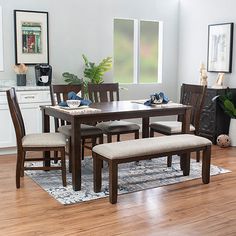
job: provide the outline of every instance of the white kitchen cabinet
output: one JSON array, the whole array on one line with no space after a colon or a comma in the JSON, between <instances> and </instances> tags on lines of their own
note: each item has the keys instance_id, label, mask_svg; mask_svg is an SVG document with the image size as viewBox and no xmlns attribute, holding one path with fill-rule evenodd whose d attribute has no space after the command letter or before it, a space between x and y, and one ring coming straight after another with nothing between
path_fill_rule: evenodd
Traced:
<instances>
[{"instance_id":1,"label":"white kitchen cabinet","mask_svg":"<svg viewBox=\"0 0 236 236\"><path fill-rule=\"evenodd\" d=\"M24 121L26 132L27 134L32 133L38 133L42 132L42 114L40 109L40 105L50 105L50 93L47 89L46 91L17 91L17 96L18 100L21 110ZM8 106L6 96L6 92L0 92L0 115L1 119L0 126L0 153L6 149L11 148L16 146L16 142L15 133Z\"/></svg>"}]
</instances>

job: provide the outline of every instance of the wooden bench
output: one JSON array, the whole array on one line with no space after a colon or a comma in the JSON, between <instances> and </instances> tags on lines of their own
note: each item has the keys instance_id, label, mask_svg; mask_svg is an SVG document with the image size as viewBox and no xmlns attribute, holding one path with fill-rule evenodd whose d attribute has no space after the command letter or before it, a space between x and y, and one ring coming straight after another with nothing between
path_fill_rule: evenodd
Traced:
<instances>
[{"instance_id":1,"label":"wooden bench","mask_svg":"<svg viewBox=\"0 0 236 236\"><path fill-rule=\"evenodd\" d=\"M118 172L118 164L131 162L172 155L181 155L181 168L183 171L183 175L189 175L190 167L190 153L203 150L202 169L202 180L204 184L208 184L210 181L210 170L211 148L212 143L208 139L190 134L181 134L179 135L163 136L159 137L139 139L137 140L131 140L113 143L108 143L95 146L92 153L94 162L93 166L94 170L94 192L101 192L102 176L102 160L107 161L109 166L109 201L113 204L117 202Z\"/></svg>"}]
</instances>

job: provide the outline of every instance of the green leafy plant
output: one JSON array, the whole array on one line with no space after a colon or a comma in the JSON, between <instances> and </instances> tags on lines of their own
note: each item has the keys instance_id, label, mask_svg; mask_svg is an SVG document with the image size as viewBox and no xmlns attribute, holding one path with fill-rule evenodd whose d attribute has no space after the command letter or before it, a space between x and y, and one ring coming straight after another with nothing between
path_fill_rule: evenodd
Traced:
<instances>
[{"instance_id":1,"label":"green leafy plant","mask_svg":"<svg viewBox=\"0 0 236 236\"><path fill-rule=\"evenodd\" d=\"M86 98L88 94L87 86L88 88L88 83L97 84L103 83L104 82L103 79L104 74L112 68L112 59L111 57L107 57L105 58L97 65L94 63L89 61L87 57L83 54L82 56L84 61L85 67L83 72L84 76L84 79L79 79L78 76L68 72L64 72L62 75L66 83L71 84L82 84L83 82L84 88L84 94Z\"/></svg>"},{"instance_id":2,"label":"green leafy plant","mask_svg":"<svg viewBox=\"0 0 236 236\"><path fill-rule=\"evenodd\" d=\"M78 78L78 76L70 73L68 72L64 72L62 75L66 83L67 82L69 84L75 84L73 85L78 84L82 84L83 82L83 80Z\"/></svg>"},{"instance_id":3,"label":"green leafy plant","mask_svg":"<svg viewBox=\"0 0 236 236\"><path fill-rule=\"evenodd\" d=\"M219 104L226 114L230 116L232 118L236 118L236 110L233 98L233 96L232 92L228 91L225 95L220 95L218 98Z\"/></svg>"},{"instance_id":4,"label":"green leafy plant","mask_svg":"<svg viewBox=\"0 0 236 236\"><path fill-rule=\"evenodd\" d=\"M82 56L84 60L85 66L84 73L84 77L87 78L87 79L85 83L89 83L98 84L105 82L103 80L103 76L105 72L109 71L112 67L112 58L110 57L104 58L97 66L95 63L91 62L89 62L88 58L83 54Z\"/></svg>"}]
</instances>

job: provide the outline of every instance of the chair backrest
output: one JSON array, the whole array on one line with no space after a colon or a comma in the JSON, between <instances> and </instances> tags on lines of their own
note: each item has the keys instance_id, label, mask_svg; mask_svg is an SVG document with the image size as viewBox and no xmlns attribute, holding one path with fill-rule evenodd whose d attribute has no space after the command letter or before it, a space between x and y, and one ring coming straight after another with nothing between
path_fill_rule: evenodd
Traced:
<instances>
[{"instance_id":1,"label":"chair backrest","mask_svg":"<svg viewBox=\"0 0 236 236\"><path fill-rule=\"evenodd\" d=\"M22 139L25 135L25 127L23 119L20 108L18 102L16 92L14 88L12 88L6 91L7 97L7 99L11 116L15 130L17 142L17 147L20 148L22 147Z\"/></svg>"},{"instance_id":2,"label":"chair backrest","mask_svg":"<svg viewBox=\"0 0 236 236\"><path fill-rule=\"evenodd\" d=\"M191 124L194 125L195 129L195 134L198 134L199 130L200 117L204 102L205 98L206 90L206 86L197 85L189 84L182 84L181 89L181 94L180 103L187 105L191 105L192 106L191 119ZM182 118L178 118L179 120Z\"/></svg>"},{"instance_id":3,"label":"chair backrest","mask_svg":"<svg viewBox=\"0 0 236 236\"><path fill-rule=\"evenodd\" d=\"M88 84L88 91L89 99L93 102L104 102L115 101L119 101L119 84L117 83L104 83L100 84Z\"/></svg>"},{"instance_id":4,"label":"chair backrest","mask_svg":"<svg viewBox=\"0 0 236 236\"><path fill-rule=\"evenodd\" d=\"M68 94L69 92L73 92L77 93L81 92L82 97L83 95L83 85L79 84L80 85L68 85L62 84L64 85L50 85L50 90L51 104L54 106L58 104L67 100L68 100ZM62 125L65 125L65 121L56 118L54 119L55 123L55 129L57 132L58 127Z\"/></svg>"},{"instance_id":5,"label":"chair backrest","mask_svg":"<svg viewBox=\"0 0 236 236\"><path fill-rule=\"evenodd\" d=\"M73 92L77 93L81 92L82 93L81 96L83 96L83 86L81 84L77 85L66 85L62 84L64 85L50 85L50 91L51 101L52 105L56 105L61 102L66 101L68 98L68 93L73 91Z\"/></svg>"}]
</instances>

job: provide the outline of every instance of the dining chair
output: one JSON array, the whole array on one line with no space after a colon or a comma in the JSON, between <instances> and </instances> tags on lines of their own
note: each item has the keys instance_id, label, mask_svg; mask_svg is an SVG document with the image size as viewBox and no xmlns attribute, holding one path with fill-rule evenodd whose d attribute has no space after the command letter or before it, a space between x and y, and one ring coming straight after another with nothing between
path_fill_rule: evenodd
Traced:
<instances>
[{"instance_id":1,"label":"dining chair","mask_svg":"<svg viewBox=\"0 0 236 236\"><path fill-rule=\"evenodd\" d=\"M181 89L180 103L187 105L191 105L192 107L191 117L190 124L190 133L194 133L195 135L199 135L200 117L204 102L206 91L206 86L197 85L189 84L182 84ZM181 123L182 117L180 116L179 115L177 121L162 121L154 122L150 124L150 137L153 137L155 132L157 132L166 135L178 134L182 133L182 121ZM167 163L168 167L170 167L172 162L172 157L168 155L168 159ZM200 153L199 150L196 154L196 159L198 163L200 160Z\"/></svg>"},{"instance_id":2,"label":"dining chair","mask_svg":"<svg viewBox=\"0 0 236 236\"><path fill-rule=\"evenodd\" d=\"M20 177L24 177L24 170L62 170L62 180L63 186L66 186L66 173L65 154L66 138L63 134L57 133L46 133L30 134L26 134L24 122L18 102L16 92L14 88L12 88L6 91L9 108L11 116L15 130L17 145L17 151L16 174L16 187L20 189ZM30 158L26 155L28 151L43 151L41 152L50 151L55 151L60 152L61 156L59 157L50 157ZM25 162L28 161L34 162L37 161L45 161L56 160L54 159L61 160L61 166L39 166L35 167L31 166L25 166Z\"/></svg>"},{"instance_id":3,"label":"dining chair","mask_svg":"<svg viewBox=\"0 0 236 236\"><path fill-rule=\"evenodd\" d=\"M115 135L117 136L117 141L120 141L120 135L123 134L134 133L135 140L139 138L139 131L140 127L137 124L125 121L119 120L113 120L115 121L101 122L96 125L100 129L104 130L103 131L107 136L107 142L110 143L112 142L112 136ZM89 99L94 102L96 103L103 102L108 102L119 101L119 84L117 83L103 83L101 84L88 84L88 89ZM115 119L115 115L114 113L114 117Z\"/></svg>"},{"instance_id":4,"label":"dining chair","mask_svg":"<svg viewBox=\"0 0 236 236\"><path fill-rule=\"evenodd\" d=\"M84 159L84 148L92 149L92 147L96 145L97 141L98 138L99 140L99 144L103 143L103 131L99 128L95 126L91 125L83 124L81 126L82 152L81 158ZM65 102L68 98L68 93L74 91L77 95L80 91L82 97L83 93L83 86L81 85L52 85L51 84L50 89L51 102L53 106L57 105L61 102ZM70 148L71 142L71 125L64 121L65 120L60 120L56 118L55 119L55 130L67 136L69 140L69 149L72 149ZM72 168L71 163L71 156L69 151L69 169L70 173ZM91 147L88 145L86 145L86 140L89 140L87 139L91 139Z\"/></svg>"}]
</instances>

